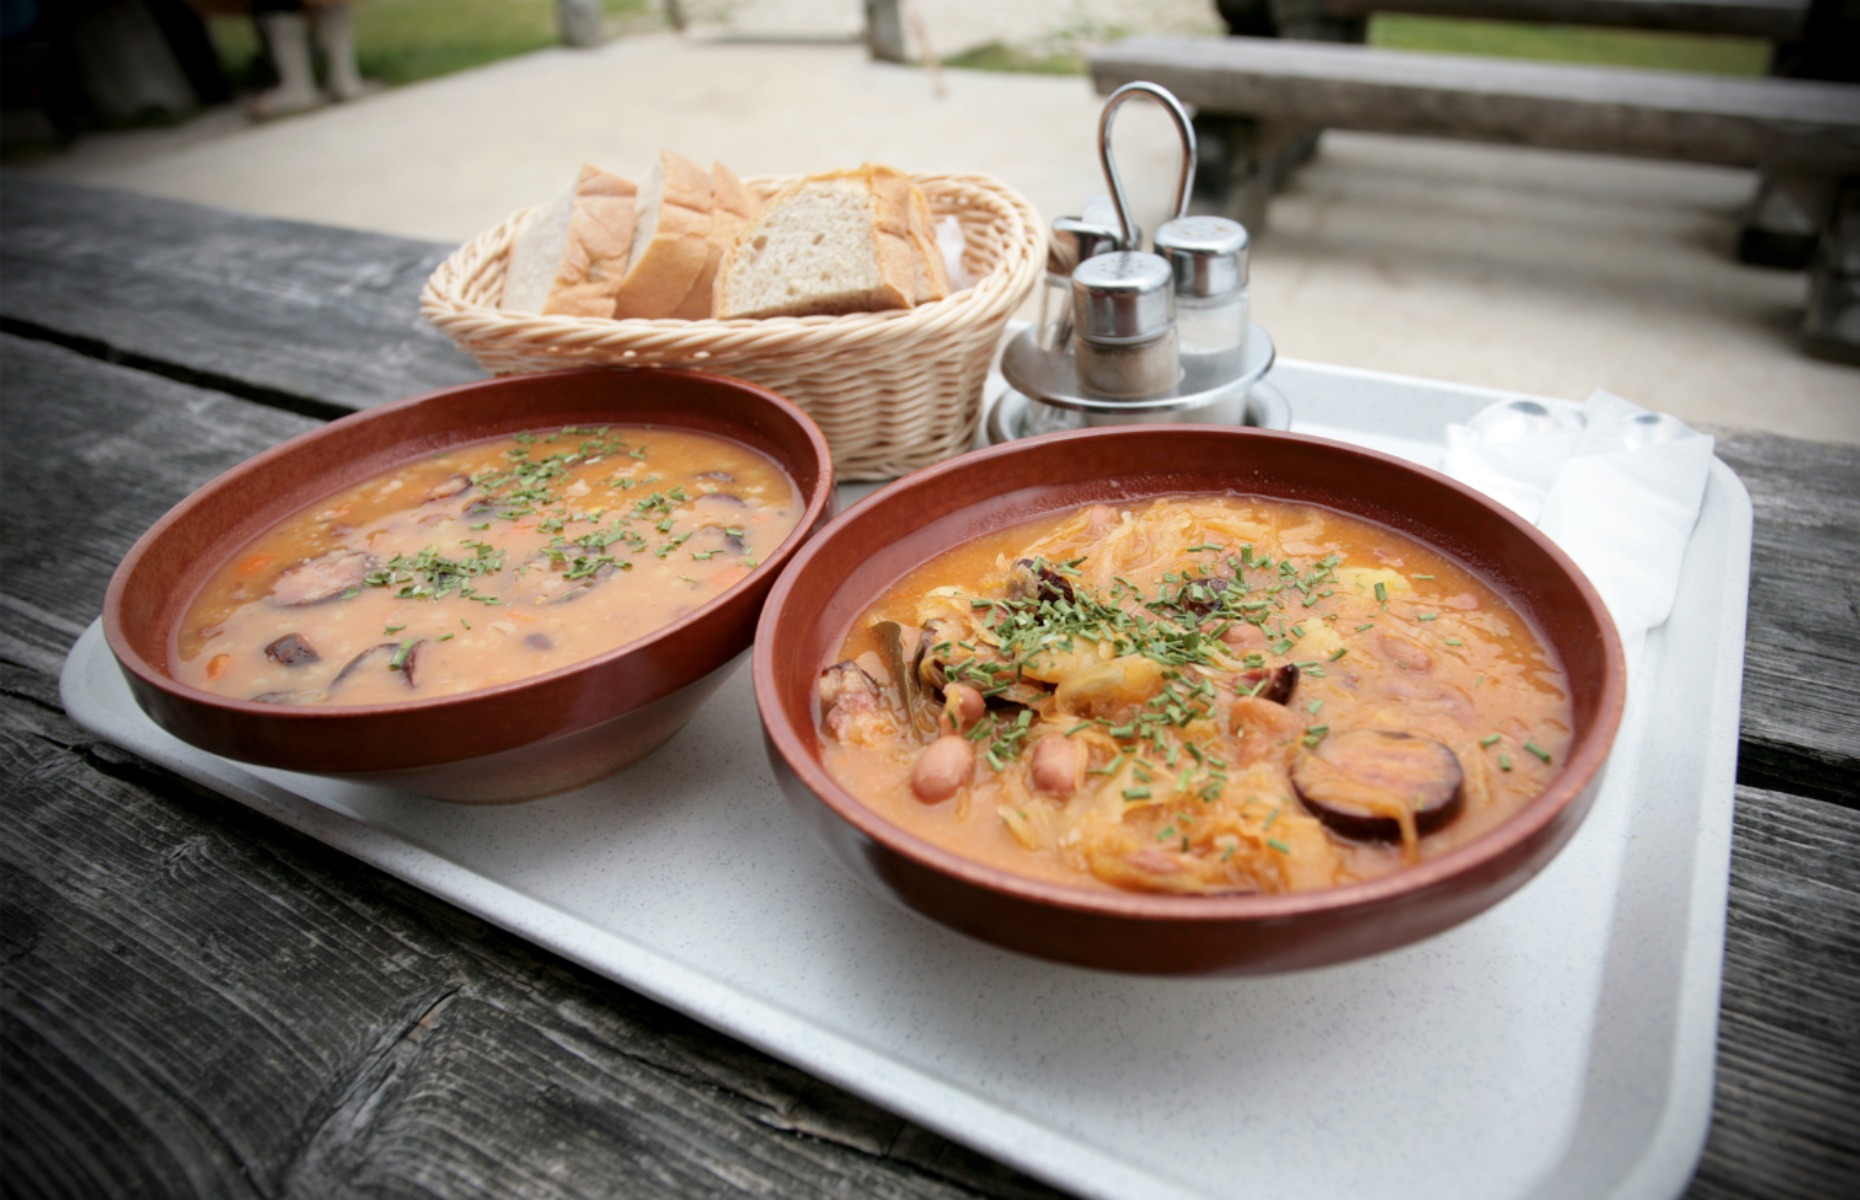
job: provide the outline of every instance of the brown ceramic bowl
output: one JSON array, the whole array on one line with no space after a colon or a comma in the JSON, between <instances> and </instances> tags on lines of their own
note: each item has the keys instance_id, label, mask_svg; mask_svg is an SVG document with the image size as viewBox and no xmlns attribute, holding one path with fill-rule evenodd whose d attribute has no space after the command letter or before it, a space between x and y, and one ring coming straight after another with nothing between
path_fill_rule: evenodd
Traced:
<instances>
[{"instance_id":1,"label":"brown ceramic bowl","mask_svg":"<svg viewBox=\"0 0 1860 1200\"><path fill-rule=\"evenodd\" d=\"M755 682L770 757L788 799L840 862L878 893L961 932L1024 953L1094 968L1157 974L1250 974L1323 966L1388 951L1444 930L1488 908L1526 882L1570 839L1593 800L1624 703L1625 672L1618 638L1596 592L1564 554L1511 512L1443 476L1378 453L1310 437L1230 427L1156 425L1048 435L966 455L904 478L845 513L804 548L769 596L753 651ZM1511 820L1447 854L1380 879L1318 892L1205 897L1090 891L1021 877L971 861L908 834L863 805L828 775L821 762L815 679L834 658L853 622L891 584L938 553L995 529L1087 503L1207 491L1256 494L1325 505L1406 533L1472 567L1527 616L1562 658L1572 683L1576 730L1560 776Z\"/></svg>"},{"instance_id":2,"label":"brown ceramic bowl","mask_svg":"<svg viewBox=\"0 0 1860 1200\"><path fill-rule=\"evenodd\" d=\"M363 411L292 439L235 467L181 502L136 543L111 579L103 615L106 638L143 710L163 729L198 748L242 762L385 784L444 799L486 803L528 798L573 788L642 758L676 732L727 676L749 645L768 588L802 543L831 515L833 476L827 443L808 416L774 392L737 380L682 370L593 370L519 375L455 388ZM664 425L727 437L768 454L795 482L807 506L795 533L745 579L703 607L634 641L568 668L476 691L392 705L297 708L226 699L179 683L167 671L175 628L205 581L244 545L283 518L341 489L442 448L520 431L570 424Z\"/></svg>"}]
</instances>

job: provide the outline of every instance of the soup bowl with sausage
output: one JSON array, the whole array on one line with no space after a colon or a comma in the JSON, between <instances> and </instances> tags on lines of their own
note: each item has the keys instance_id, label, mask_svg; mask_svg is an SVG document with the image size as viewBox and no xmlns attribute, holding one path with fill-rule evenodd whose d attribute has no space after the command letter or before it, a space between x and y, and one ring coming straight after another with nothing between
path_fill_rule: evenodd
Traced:
<instances>
[{"instance_id":1,"label":"soup bowl with sausage","mask_svg":"<svg viewBox=\"0 0 1860 1200\"><path fill-rule=\"evenodd\" d=\"M772 579L831 511L832 471L826 442L808 417L778 395L740 381L693 372L602 370L523 375L455 388L366 411L293 439L233 469L182 502L136 543L115 574L105 599L104 632L140 706L166 731L215 754L267 766L379 782L444 799L485 803L530 798L577 787L643 757L676 732L742 659Z\"/></svg>"},{"instance_id":2,"label":"soup bowl with sausage","mask_svg":"<svg viewBox=\"0 0 1860 1200\"><path fill-rule=\"evenodd\" d=\"M1557 548L1506 510L1447 478L1388 456L1314 438L1254 430L1181 426L1063 433L975 453L900 480L842 516L801 552L770 595L753 656L769 755L788 798L839 860L882 895L967 934L1022 952L1090 967L1161 974L1238 974L1321 966L1393 949L1452 927L1519 888L1566 843L1590 806L1624 703L1620 642L1592 586Z\"/></svg>"}]
</instances>

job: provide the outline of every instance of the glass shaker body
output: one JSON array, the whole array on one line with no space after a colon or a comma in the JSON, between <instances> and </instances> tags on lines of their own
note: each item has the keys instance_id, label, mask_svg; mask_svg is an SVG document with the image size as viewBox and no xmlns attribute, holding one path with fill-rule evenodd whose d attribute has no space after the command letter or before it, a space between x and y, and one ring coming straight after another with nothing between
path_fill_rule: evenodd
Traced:
<instances>
[{"instance_id":1,"label":"glass shaker body","mask_svg":"<svg viewBox=\"0 0 1860 1200\"><path fill-rule=\"evenodd\" d=\"M1250 321L1248 278L1248 234L1242 225L1223 217L1193 216L1174 219L1159 229L1156 238L1157 252L1169 262L1173 272L1179 344L1182 354L1238 356L1244 345Z\"/></svg>"}]
</instances>

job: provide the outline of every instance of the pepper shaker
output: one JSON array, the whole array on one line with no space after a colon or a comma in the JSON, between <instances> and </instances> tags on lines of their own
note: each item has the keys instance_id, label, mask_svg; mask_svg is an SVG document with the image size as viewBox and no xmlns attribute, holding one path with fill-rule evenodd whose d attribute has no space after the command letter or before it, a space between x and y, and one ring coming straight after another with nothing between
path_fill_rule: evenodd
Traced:
<instances>
[{"instance_id":1,"label":"pepper shaker","mask_svg":"<svg viewBox=\"0 0 1860 1200\"><path fill-rule=\"evenodd\" d=\"M1078 382L1085 395L1109 398L1137 398L1165 394L1180 379L1172 268L1158 255L1137 251L1102 254L1080 263L1071 276Z\"/></svg>"},{"instance_id":2,"label":"pepper shaker","mask_svg":"<svg viewBox=\"0 0 1860 1200\"><path fill-rule=\"evenodd\" d=\"M1157 251L1172 267L1179 349L1182 354L1238 357L1243 349L1250 319L1248 285L1248 233L1240 223L1219 216L1186 216L1169 221L1158 230L1155 240Z\"/></svg>"}]
</instances>

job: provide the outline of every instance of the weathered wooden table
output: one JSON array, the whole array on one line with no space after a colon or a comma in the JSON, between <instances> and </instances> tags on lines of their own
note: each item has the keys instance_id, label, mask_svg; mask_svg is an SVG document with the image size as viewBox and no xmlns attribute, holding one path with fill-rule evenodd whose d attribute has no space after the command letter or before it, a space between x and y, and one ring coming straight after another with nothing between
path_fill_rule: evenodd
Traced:
<instances>
[{"instance_id":1,"label":"weathered wooden table","mask_svg":"<svg viewBox=\"0 0 1860 1200\"><path fill-rule=\"evenodd\" d=\"M0 873L4 1097L0 1165L10 1195L928 1196L1037 1196L1050 1190L83 733L61 710L56 677L69 645L95 617L116 559L168 506L221 470L286 437L355 408L476 377L476 369L420 321L414 297L447 248L349 231L239 216L182 204L6 178L0 185L0 480L0 672ZM1693 1196L1836 1196L1860 1180L1860 767L1860 449L1720 430L1719 452L1752 493L1756 523L1715 1109Z\"/></svg>"}]
</instances>

